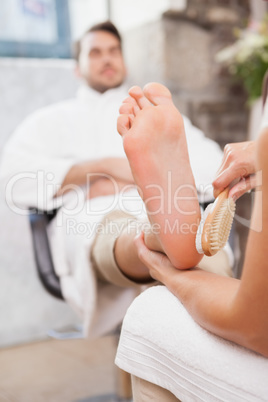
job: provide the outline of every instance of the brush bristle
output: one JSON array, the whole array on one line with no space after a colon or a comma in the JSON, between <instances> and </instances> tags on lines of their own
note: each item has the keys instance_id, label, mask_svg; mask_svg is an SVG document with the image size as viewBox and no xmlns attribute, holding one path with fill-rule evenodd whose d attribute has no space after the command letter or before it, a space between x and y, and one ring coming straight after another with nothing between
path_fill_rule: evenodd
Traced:
<instances>
[{"instance_id":1,"label":"brush bristle","mask_svg":"<svg viewBox=\"0 0 268 402\"><path fill-rule=\"evenodd\" d=\"M199 254L203 254L204 252L203 248L202 247L202 235L204 224L208 215L210 211L213 206L213 203L210 203L206 208L202 215L197 232L195 241L196 249Z\"/></svg>"},{"instance_id":2,"label":"brush bristle","mask_svg":"<svg viewBox=\"0 0 268 402\"><path fill-rule=\"evenodd\" d=\"M235 212L235 202L231 198L227 198L229 199L224 200L214 219L212 223L210 241L211 250L218 251L224 247L228 240L231 229L234 216Z\"/></svg>"}]
</instances>

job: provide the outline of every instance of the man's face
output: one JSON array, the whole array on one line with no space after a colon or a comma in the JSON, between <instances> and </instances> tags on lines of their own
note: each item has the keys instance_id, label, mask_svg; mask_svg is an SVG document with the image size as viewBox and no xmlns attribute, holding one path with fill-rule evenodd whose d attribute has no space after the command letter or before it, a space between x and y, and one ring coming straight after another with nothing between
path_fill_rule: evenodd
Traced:
<instances>
[{"instance_id":1,"label":"man's face","mask_svg":"<svg viewBox=\"0 0 268 402\"><path fill-rule=\"evenodd\" d=\"M87 34L81 41L81 49L78 62L78 69L79 75L83 77L90 87L102 93L109 89L117 87L122 84L126 76L126 69L122 54L120 43L116 36L106 31L96 31Z\"/></svg>"}]
</instances>

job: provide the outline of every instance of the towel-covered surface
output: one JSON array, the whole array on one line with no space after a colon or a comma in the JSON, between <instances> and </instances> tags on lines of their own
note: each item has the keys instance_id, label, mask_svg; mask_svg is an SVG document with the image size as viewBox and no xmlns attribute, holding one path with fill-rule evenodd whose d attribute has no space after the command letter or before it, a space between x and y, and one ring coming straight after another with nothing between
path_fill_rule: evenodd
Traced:
<instances>
[{"instance_id":1,"label":"towel-covered surface","mask_svg":"<svg viewBox=\"0 0 268 402\"><path fill-rule=\"evenodd\" d=\"M162 387L170 391L178 398L184 402L202 401L251 402L268 400L268 359L235 344L214 335L200 327L191 317L176 297L163 286L158 286L147 290L136 299L128 310L124 320L116 358L116 364L125 371Z\"/></svg>"}]
</instances>

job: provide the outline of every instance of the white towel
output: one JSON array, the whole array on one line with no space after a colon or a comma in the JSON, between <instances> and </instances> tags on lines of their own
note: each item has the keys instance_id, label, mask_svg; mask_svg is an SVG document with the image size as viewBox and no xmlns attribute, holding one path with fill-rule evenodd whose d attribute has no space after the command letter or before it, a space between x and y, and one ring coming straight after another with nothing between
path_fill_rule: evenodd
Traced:
<instances>
[{"instance_id":1,"label":"white towel","mask_svg":"<svg viewBox=\"0 0 268 402\"><path fill-rule=\"evenodd\" d=\"M171 391L175 396L184 402L201 401L229 401L249 401L268 401L268 359L226 340L212 334L200 327L192 318L176 297L163 286L157 286L146 291L135 300L129 309L124 320L121 336L116 358L116 364L124 370Z\"/></svg>"}]
</instances>

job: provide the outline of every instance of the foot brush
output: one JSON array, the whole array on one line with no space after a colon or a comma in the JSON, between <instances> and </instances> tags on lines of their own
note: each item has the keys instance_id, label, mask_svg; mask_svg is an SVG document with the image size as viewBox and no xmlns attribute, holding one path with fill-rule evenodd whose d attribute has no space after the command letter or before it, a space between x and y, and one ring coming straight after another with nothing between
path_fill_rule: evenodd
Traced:
<instances>
[{"instance_id":1,"label":"foot brush","mask_svg":"<svg viewBox=\"0 0 268 402\"><path fill-rule=\"evenodd\" d=\"M196 237L196 248L199 253L211 256L215 254L224 247L228 240L235 212L235 203L232 198L228 198L229 188L226 188L216 199L213 203L209 204L205 210L198 229Z\"/></svg>"}]
</instances>

